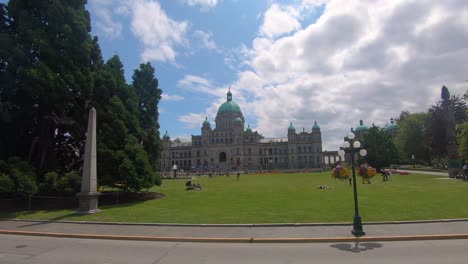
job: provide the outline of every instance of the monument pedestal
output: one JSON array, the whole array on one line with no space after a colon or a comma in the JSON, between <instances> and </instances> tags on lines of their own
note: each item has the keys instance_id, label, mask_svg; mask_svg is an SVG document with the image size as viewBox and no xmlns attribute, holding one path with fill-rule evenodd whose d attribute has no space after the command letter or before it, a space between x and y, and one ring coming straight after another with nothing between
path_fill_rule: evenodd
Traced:
<instances>
[{"instance_id":1,"label":"monument pedestal","mask_svg":"<svg viewBox=\"0 0 468 264\"><path fill-rule=\"evenodd\" d=\"M447 160L448 174L449 178L456 178L456 176L461 169L463 165L462 164L462 160L459 158L458 153L458 146L455 144L450 144L446 146L448 154L447 156Z\"/></svg>"},{"instance_id":2,"label":"monument pedestal","mask_svg":"<svg viewBox=\"0 0 468 264\"><path fill-rule=\"evenodd\" d=\"M79 200L79 207L77 211L78 214L83 214L81 215L88 214L92 214L97 213L101 211L98 207L98 198L101 193L99 192L93 192L83 193L81 192L77 194L77 196Z\"/></svg>"}]
</instances>

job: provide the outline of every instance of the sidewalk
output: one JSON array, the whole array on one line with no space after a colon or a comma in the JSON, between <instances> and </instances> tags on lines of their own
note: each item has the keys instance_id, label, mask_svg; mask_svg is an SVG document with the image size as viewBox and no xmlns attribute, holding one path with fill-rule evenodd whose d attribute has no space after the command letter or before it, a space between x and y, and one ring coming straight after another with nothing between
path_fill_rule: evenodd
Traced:
<instances>
[{"instance_id":1,"label":"sidewalk","mask_svg":"<svg viewBox=\"0 0 468 264\"><path fill-rule=\"evenodd\" d=\"M417 170L413 170L397 169L398 172L402 172L415 173L424 174L433 175L444 176L448 178L448 172L443 172L429 171Z\"/></svg>"},{"instance_id":2,"label":"sidewalk","mask_svg":"<svg viewBox=\"0 0 468 264\"><path fill-rule=\"evenodd\" d=\"M86 238L134 240L169 241L200 242L319 242L356 241L351 234L352 224L297 224L269 225L244 225L240 226L228 225L224 226L218 225L214 226L204 225L172 225L150 224L115 223L67 222L52 221L2 220L0 224L0 234L7 234L52 236ZM383 223L364 224L363 228L366 233L364 237L360 238L361 241L379 241L447 239L468 239L468 219L455 219L453 220L431 221L422 221L410 223Z\"/></svg>"}]
</instances>

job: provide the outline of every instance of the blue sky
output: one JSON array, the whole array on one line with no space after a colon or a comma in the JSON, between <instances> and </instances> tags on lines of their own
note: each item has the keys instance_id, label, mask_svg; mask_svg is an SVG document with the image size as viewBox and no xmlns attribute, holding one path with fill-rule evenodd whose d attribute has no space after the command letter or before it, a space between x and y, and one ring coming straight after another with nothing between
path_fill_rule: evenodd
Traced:
<instances>
[{"instance_id":1,"label":"blue sky","mask_svg":"<svg viewBox=\"0 0 468 264\"><path fill-rule=\"evenodd\" d=\"M239 104L249 125L267 137L285 137L290 121L299 130L310 130L315 120L321 127L324 150L336 150L351 127L356 127L362 118L367 125L375 124L382 127L403 110L414 112L425 111L440 98L440 87L445 84L453 94L462 94L467 90L468 84L468 0L439 1L435 0L408 1L398 0L296 0L290 1L254 0L88 0L87 7L91 14L92 34L99 37L104 59L118 53L124 65L126 79L130 83L133 72L142 62L151 61L164 94L160 106L161 133L167 130L172 138L190 139L190 135L198 135L206 115L213 125L218 106L225 101L228 86L232 86L233 100Z\"/></svg>"}]
</instances>

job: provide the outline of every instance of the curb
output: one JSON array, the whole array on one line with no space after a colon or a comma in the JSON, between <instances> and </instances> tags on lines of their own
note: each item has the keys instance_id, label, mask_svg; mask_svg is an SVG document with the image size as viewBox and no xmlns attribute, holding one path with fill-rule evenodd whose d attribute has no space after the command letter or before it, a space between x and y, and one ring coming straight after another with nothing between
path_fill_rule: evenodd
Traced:
<instances>
[{"instance_id":1,"label":"curb","mask_svg":"<svg viewBox=\"0 0 468 264\"><path fill-rule=\"evenodd\" d=\"M175 242L193 242L216 243L322 243L345 242L395 241L410 241L433 240L443 240L464 239L468 239L468 234L455 234L433 235L398 236L386 236L364 237L341 237L319 238L216 238L194 237L166 237L144 236L103 235L87 234L60 233L42 232L22 231L4 230L0 230L0 234L13 235L36 236L41 236L67 238L94 239L121 240L144 241Z\"/></svg>"},{"instance_id":2,"label":"curb","mask_svg":"<svg viewBox=\"0 0 468 264\"><path fill-rule=\"evenodd\" d=\"M58 220L45 220L23 219L0 219L0 221L36 222L45 223L58 223L79 224L112 225L148 226L165 226L188 227L290 227L313 226L348 226L354 224L351 222L323 223L275 223L269 224L265 223L253 224L194 224L172 223L146 223L124 222L109 222L87 221ZM363 223L364 226L369 225L386 225L411 224L434 223L466 222L468 222L468 218L459 218L457 219L446 219L424 220L402 221L392 221L370 222Z\"/></svg>"}]
</instances>

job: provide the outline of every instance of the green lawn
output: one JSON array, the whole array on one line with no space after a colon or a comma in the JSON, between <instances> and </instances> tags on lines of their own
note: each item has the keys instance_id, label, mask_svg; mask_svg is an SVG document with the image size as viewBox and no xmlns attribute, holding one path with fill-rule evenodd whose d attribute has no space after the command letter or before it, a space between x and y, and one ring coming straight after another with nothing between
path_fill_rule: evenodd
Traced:
<instances>
[{"instance_id":1,"label":"green lawn","mask_svg":"<svg viewBox=\"0 0 468 264\"><path fill-rule=\"evenodd\" d=\"M347 182L333 180L328 173L311 173L260 175L241 175L239 182L234 175L229 177L224 176L211 179L205 177L191 181L200 183L204 189L200 191L185 191L185 180L165 180L162 186L151 189L166 194L166 198L137 203L112 206L101 206L102 212L94 215L80 216L74 214L75 210L42 211L30 212L1 213L0 218L80 220L125 222L184 223L299 223L322 222L351 222L354 213L353 194L352 189ZM468 218L468 183L459 180L435 179L443 176L413 174L409 175L394 175L391 181L384 183L378 174L369 185L358 184L360 213L364 222L369 221ZM321 184L328 184L333 189L325 190L316 189Z\"/></svg>"}]
</instances>

